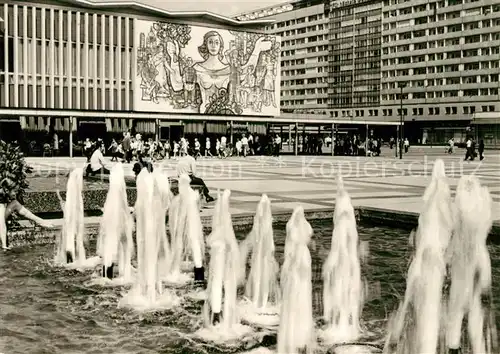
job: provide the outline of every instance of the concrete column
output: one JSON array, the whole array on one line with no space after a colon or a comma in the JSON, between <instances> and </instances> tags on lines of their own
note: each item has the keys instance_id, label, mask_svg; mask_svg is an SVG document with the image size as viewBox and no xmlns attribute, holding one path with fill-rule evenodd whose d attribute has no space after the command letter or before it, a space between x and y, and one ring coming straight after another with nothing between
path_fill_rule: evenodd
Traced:
<instances>
[{"instance_id":1,"label":"concrete column","mask_svg":"<svg viewBox=\"0 0 500 354\"><path fill-rule=\"evenodd\" d=\"M282 149L283 139L283 125L281 125L280 128L280 133L281 143L279 147L280 151Z\"/></svg>"},{"instance_id":2,"label":"concrete column","mask_svg":"<svg viewBox=\"0 0 500 354\"><path fill-rule=\"evenodd\" d=\"M295 138L294 151L294 155L297 156L298 154L298 140L299 136L298 131L298 124L296 121L295 126Z\"/></svg>"},{"instance_id":3,"label":"concrete column","mask_svg":"<svg viewBox=\"0 0 500 354\"><path fill-rule=\"evenodd\" d=\"M157 143L160 139L160 122L158 118L156 119L155 120L155 139Z\"/></svg>"},{"instance_id":4,"label":"concrete column","mask_svg":"<svg viewBox=\"0 0 500 354\"><path fill-rule=\"evenodd\" d=\"M70 158L73 158L73 129L74 119L73 117L69 117L69 152Z\"/></svg>"},{"instance_id":5,"label":"concrete column","mask_svg":"<svg viewBox=\"0 0 500 354\"><path fill-rule=\"evenodd\" d=\"M331 132L331 156L334 156L334 151L335 135L335 123L332 123Z\"/></svg>"},{"instance_id":6,"label":"concrete column","mask_svg":"<svg viewBox=\"0 0 500 354\"><path fill-rule=\"evenodd\" d=\"M322 138L321 137L321 126L322 125L318 126L318 139ZM319 152L318 153L318 154L322 155L322 151L321 151Z\"/></svg>"},{"instance_id":7,"label":"concrete column","mask_svg":"<svg viewBox=\"0 0 500 354\"><path fill-rule=\"evenodd\" d=\"M233 144L234 133L233 126L234 122L232 120L230 123L230 143Z\"/></svg>"},{"instance_id":8,"label":"concrete column","mask_svg":"<svg viewBox=\"0 0 500 354\"><path fill-rule=\"evenodd\" d=\"M367 156L368 152L368 146L369 130L369 126L370 125L366 124L366 130L365 147L365 156Z\"/></svg>"},{"instance_id":9,"label":"concrete column","mask_svg":"<svg viewBox=\"0 0 500 354\"><path fill-rule=\"evenodd\" d=\"M303 131L302 142L303 140L302 148L302 152L306 151L305 150L305 143L306 131L306 127L305 123L303 127Z\"/></svg>"}]
</instances>

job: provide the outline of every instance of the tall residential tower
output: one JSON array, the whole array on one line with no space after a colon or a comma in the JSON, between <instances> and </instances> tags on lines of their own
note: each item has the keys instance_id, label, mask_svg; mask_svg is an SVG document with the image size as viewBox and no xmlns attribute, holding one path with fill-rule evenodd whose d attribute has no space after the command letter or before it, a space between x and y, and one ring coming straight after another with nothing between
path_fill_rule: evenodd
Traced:
<instances>
[{"instance_id":1,"label":"tall residential tower","mask_svg":"<svg viewBox=\"0 0 500 354\"><path fill-rule=\"evenodd\" d=\"M328 107L328 18L325 14L324 0L300 0L281 5L265 8L235 17L241 21L264 18L274 19L275 23L267 26L267 31L282 37L281 80L281 113L326 113Z\"/></svg>"}]
</instances>

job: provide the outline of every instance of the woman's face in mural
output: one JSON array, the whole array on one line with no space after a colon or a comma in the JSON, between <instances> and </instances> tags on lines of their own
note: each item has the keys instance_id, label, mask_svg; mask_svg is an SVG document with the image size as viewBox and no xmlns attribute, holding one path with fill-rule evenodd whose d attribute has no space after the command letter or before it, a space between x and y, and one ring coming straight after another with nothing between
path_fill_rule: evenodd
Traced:
<instances>
[{"instance_id":1,"label":"woman's face in mural","mask_svg":"<svg viewBox=\"0 0 500 354\"><path fill-rule=\"evenodd\" d=\"M210 36L207 40L207 47L210 54L210 55L215 56L219 54L221 48L221 44L220 37L217 35L213 35L215 36Z\"/></svg>"}]
</instances>

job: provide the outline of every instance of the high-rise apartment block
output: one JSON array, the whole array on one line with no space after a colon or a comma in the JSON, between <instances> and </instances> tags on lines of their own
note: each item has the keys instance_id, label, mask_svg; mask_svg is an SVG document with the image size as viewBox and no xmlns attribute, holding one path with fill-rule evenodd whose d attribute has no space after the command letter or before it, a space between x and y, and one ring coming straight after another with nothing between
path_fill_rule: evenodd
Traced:
<instances>
[{"instance_id":1,"label":"high-rise apartment block","mask_svg":"<svg viewBox=\"0 0 500 354\"><path fill-rule=\"evenodd\" d=\"M485 114L490 115L500 111L500 0L332 0L316 1L301 0L261 10L245 15L251 17L272 17L276 22L267 29L282 36L282 112L328 113L331 117L340 119L394 121L403 118L407 127L405 131L412 140L446 141L451 137L462 139L473 118ZM500 120L493 129L493 140L500 139Z\"/></svg>"},{"instance_id":2,"label":"high-rise apartment block","mask_svg":"<svg viewBox=\"0 0 500 354\"><path fill-rule=\"evenodd\" d=\"M452 136L463 136L463 127L469 124L475 112L489 112L500 111L499 80L500 66L500 0L422 0L412 1L384 0L382 26L382 75L381 102L382 116L390 117L398 116L402 113L406 121L422 131L424 138L441 141ZM426 121L440 122L429 125ZM399 110L403 102L403 113Z\"/></svg>"},{"instance_id":3,"label":"high-rise apartment block","mask_svg":"<svg viewBox=\"0 0 500 354\"><path fill-rule=\"evenodd\" d=\"M328 57L329 50L328 31L328 17L325 13L325 5L324 0L312 0L306 1L300 0L294 2L261 9L257 11L238 16L238 20L249 20L261 18L271 18L275 20L274 24L267 26L267 31L282 36L281 79L281 109L282 113L305 112L313 112L322 114L328 110Z\"/></svg>"}]
</instances>

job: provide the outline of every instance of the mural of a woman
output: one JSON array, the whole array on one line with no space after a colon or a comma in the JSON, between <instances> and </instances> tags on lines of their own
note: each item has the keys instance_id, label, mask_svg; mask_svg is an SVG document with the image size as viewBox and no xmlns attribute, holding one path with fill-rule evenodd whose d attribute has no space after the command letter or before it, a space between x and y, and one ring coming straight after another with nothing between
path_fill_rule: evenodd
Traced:
<instances>
[{"instance_id":1,"label":"mural of a woman","mask_svg":"<svg viewBox=\"0 0 500 354\"><path fill-rule=\"evenodd\" d=\"M202 44L198 47L198 51L203 61L194 64L192 68L196 71L196 82L199 86L202 103L199 109L199 113L205 113L206 109L211 97L217 94L219 89L227 89L230 83L232 66L229 64L224 56L224 42L222 37L218 31L212 30L205 33ZM239 69L243 71L248 67L255 67L260 53L271 49L272 42L261 36L257 41L253 51L246 63L242 64ZM171 75L178 74L171 70Z\"/></svg>"}]
</instances>

